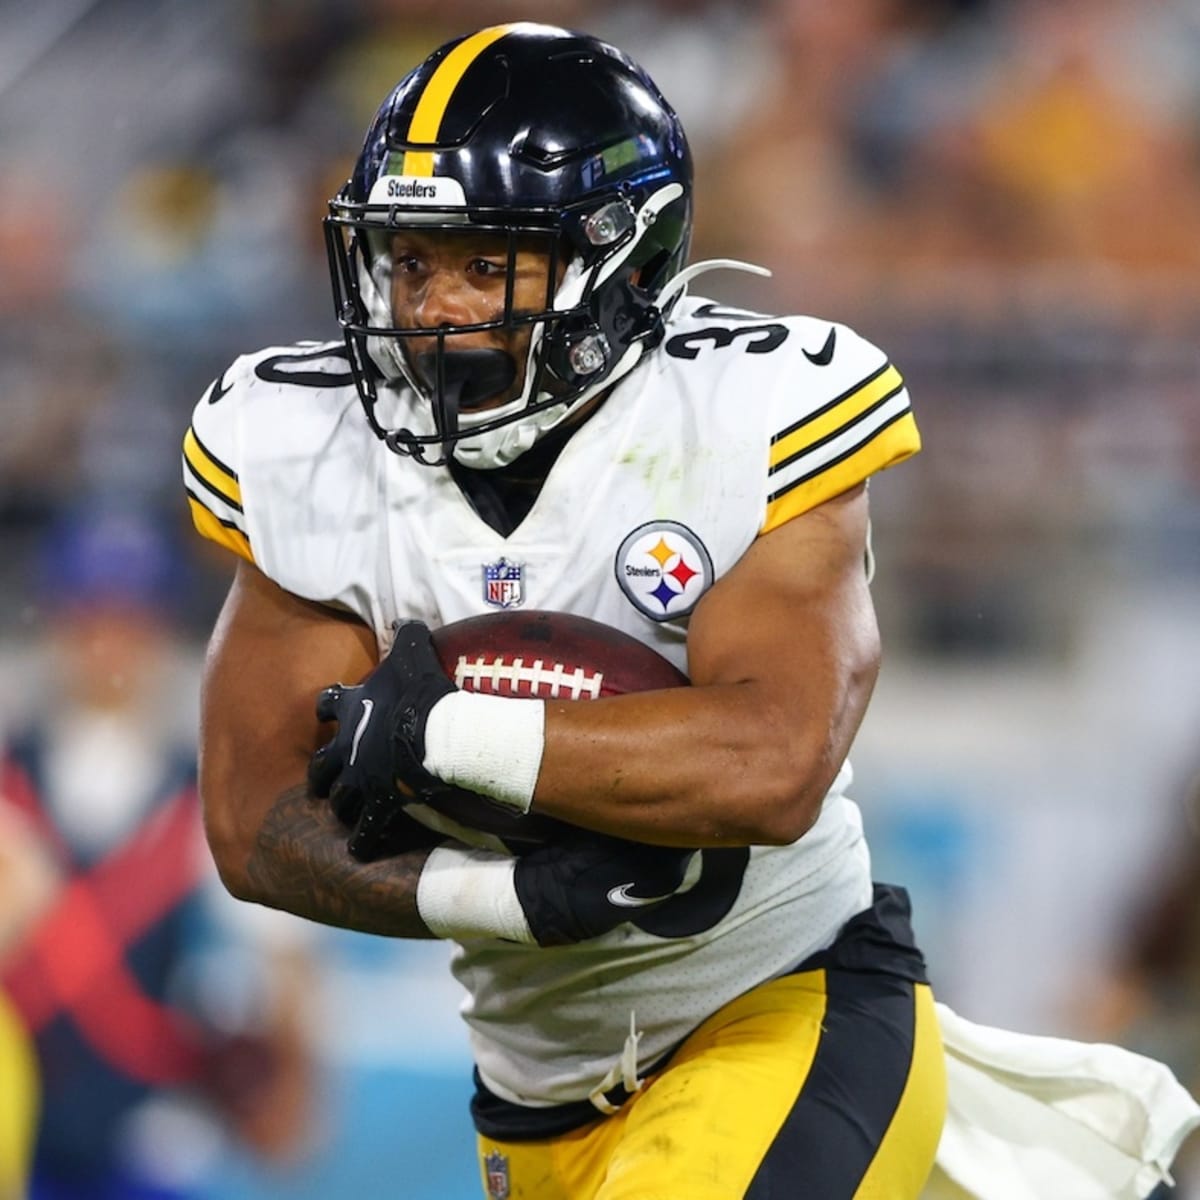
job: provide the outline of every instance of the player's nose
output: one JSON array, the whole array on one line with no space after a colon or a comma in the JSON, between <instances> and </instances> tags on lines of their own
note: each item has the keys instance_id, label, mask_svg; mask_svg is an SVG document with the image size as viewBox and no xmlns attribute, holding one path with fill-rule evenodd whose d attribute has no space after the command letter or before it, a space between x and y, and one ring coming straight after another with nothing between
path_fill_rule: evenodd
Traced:
<instances>
[{"instance_id":1,"label":"player's nose","mask_svg":"<svg viewBox=\"0 0 1200 1200\"><path fill-rule=\"evenodd\" d=\"M438 270L431 273L422 287L414 312L415 322L421 328L434 329L444 325L460 326L484 319L476 311L478 304L472 304L472 289L451 272Z\"/></svg>"}]
</instances>

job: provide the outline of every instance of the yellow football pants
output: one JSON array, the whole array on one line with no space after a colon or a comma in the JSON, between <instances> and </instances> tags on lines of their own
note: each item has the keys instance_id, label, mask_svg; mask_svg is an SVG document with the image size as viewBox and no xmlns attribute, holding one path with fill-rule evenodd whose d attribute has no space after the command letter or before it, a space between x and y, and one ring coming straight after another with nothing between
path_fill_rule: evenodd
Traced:
<instances>
[{"instance_id":1,"label":"yellow football pants","mask_svg":"<svg viewBox=\"0 0 1200 1200\"><path fill-rule=\"evenodd\" d=\"M477 1140L485 1196L508 1200L737 1200L786 1195L792 1200L916 1200L932 1167L945 1113L946 1081L940 1034L929 987L882 975L813 970L766 983L723 1007L685 1040L665 1067L615 1114L559 1136L535 1141Z\"/></svg>"}]
</instances>

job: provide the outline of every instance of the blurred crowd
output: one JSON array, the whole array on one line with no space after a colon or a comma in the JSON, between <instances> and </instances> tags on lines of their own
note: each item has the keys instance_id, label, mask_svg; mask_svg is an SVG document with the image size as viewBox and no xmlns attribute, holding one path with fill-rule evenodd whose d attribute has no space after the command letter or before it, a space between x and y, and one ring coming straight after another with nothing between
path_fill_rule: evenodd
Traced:
<instances>
[{"instance_id":1,"label":"blurred crowd","mask_svg":"<svg viewBox=\"0 0 1200 1200\"><path fill-rule=\"evenodd\" d=\"M1178 567L1199 526L1200 427L1194 417L1200 252L1195 230L1200 188L1200 8L1191 0L796 0L542 1L524 5L521 15L585 27L639 54L683 116L695 149L699 183L695 257L727 254L770 266L770 284L731 274L713 283L724 299L770 310L809 311L852 322L887 346L910 379L933 450L881 520L901 557L895 634L953 650L961 642L1034 643L1061 632L1071 606L1047 578L1046 564L1114 548L1153 569ZM180 513L173 447L192 401L235 352L332 331L320 221L325 201L345 177L375 103L407 66L453 33L511 15L494 2L402 0L67 0L41 7L6 0L0 63L0 376L5 436L0 442L0 532L14 549L80 491L118 487L167 512ZM992 598L984 622L961 622L976 593ZM17 554L2 565L13 595L22 594ZM202 629L214 595L200 589L192 616ZM0 622L20 625L22 607L8 605Z\"/></svg>"},{"instance_id":2,"label":"blurred crowd","mask_svg":"<svg viewBox=\"0 0 1200 1200\"><path fill-rule=\"evenodd\" d=\"M964 892L946 893L954 851L1015 797L1014 812L1045 823L1041 858L1015 848L995 887L1021 890L1022 864L1037 861L1054 878L1043 899L1065 916L1060 939L1097 943L1085 962L1066 956L1031 1015L1062 1031L1139 1038L1200 1083L1200 1047L1178 1016L1200 993L1197 941L1168 936L1183 921L1197 923L1194 786L1200 720L1200 3L1197 0L525 0L517 9L483 0L0 0L0 734L31 709L30 668L57 635L55 611L38 571L67 514L115 507L167 530L172 574L171 651L193 664L228 581L228 566L190 534L179 480L179 443L195 400L235 354L272 343L335 336L320 219L381 96L433 46L481 24L523 17L574 26L609 39L639 57L682 116L698 163L695 258L736 257L771 267L771 280L725 274L699 289L761 311L802 311L850 323L887 348L907 378L927 446L915 464L880 479L873 509L880 567L876 595L889 652L878 715L867 722L859 774L889 792L891 764L911 767L908 785L891 789L896 813L925 779L950 795L935 821L889 823L880 799L881 852L930 875L931 913L925 940L952 995L998 990L971 954L950 956L974 940L993 941L1011 982L999 908L1017 925L1036 917L1009 896L976 903L973 935L937 924L962 895L971 896L975 864L997 864L997 840L957 862ZM1098 879L1087 880L1071 829L1094 851ZM970 729L958 697L992 702ZM185 726L195 700L187 686L175 704Z\"/></svg>"},{"instance_id":3,"label":"blurred crowd","mask_svg":"<svg viewBox=\"0 0 1200 1200\"><path fill-rule=\"evenodd\" d=\"M1035 638L1052 612L1011 611L1056 601L1036 594L1046 560L1112 539L1151 561L1182 551L1198 528L1199 431L1194 417L1195 327L1200 317L1200 70L1200 8L1191 1L1038 0L670 0L617 4L541 0L522 14L586 27L638 53L686 120L699 174L695 257L724 254L771 266L769 285L727 275L721 296L745 304L847 319L886 344L907 374L935 444L892 520L904 553L905 635L941 642ZM192 401L232 354L275 341L329 336L332 322L318 217L346 173L374 105L404 68L454 32L506 16L493 3L314 0L71 0L34 8L9 0L0 66L0 313L0 377L6 425L0 448L0 527L13 547L80 491L118 487L169 513L180 511L172 448ZM981 628L954 626L972 591L1006 594ZM197 629L212 594L198 594ZM922 589L945 598L922 606Z\"/></svg>"}]
</instances>

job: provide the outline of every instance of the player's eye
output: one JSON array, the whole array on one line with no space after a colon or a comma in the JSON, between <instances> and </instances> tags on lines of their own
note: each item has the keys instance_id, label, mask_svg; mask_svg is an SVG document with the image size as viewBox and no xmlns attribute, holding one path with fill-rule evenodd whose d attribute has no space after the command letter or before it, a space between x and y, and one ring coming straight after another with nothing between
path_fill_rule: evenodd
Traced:
<instances>
[{"instance_id":1,"label":"player's eye","mask_svg":"<svg viewBox=\"0 0 1200 1200\"><path fill-rule=\"evenodd\" d=\"M414 274L420 270L420 261L416 255L400 253L393 256L393 271L397 274Z\"/></svg>"},{"instance_id":2,"label":"player's eye","mask_svg":"<svg viewBox=\"0 0 1200 1200\"><path fill-rule=\"evenodd\" d=\"M469 261L467 268L468 273L475 274L485 277L497 277L502 276L507 272L507 263L483 258L475 258Z\"/></svg>"}]
</instances>

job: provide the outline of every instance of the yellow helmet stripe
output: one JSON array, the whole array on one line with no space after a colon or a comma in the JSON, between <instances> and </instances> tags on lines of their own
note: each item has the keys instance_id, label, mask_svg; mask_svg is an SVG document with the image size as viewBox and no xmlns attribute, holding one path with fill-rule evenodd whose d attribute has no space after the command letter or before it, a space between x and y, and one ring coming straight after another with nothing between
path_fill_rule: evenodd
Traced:
<instances>
[{"instance_id":1,"label":"yellow helmet stripe","mask_svg":"<svg viewBox=\"0 0 1200 1200\"><path fill-rule=\"evenodd\" d=\"M438 136L442 119L455 89L470 66L485 49L514 29L516 24L512 23L485 28L466 38L453 49L434 71L417 103L406 140L413 143L434 143ZM433 152L409 150L405 153L402 173L411 176L431 176L433 172Z\"/></svg>"}]
</instances>

